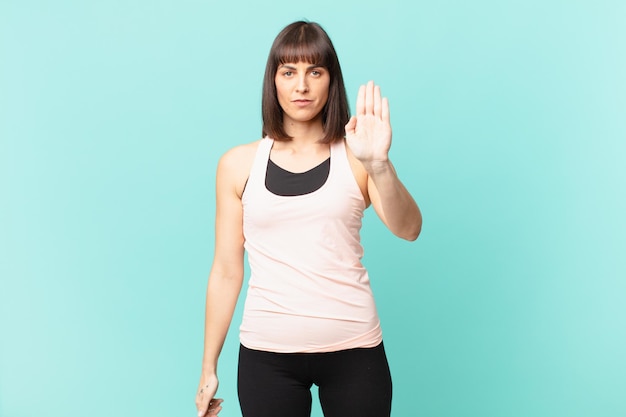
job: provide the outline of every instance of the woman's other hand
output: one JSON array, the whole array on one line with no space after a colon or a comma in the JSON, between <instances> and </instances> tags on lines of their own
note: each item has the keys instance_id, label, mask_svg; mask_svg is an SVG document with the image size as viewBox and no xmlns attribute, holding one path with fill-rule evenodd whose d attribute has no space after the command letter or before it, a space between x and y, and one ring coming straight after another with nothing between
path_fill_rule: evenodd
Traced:
<instances>
[{"instance_id":1,"label":"woman's other hand","mask_svg":"<svg viewBox=\"0 0 626 417\"><path fill-rule=\"evenodd\" d=\"M222 409L221 404L223 399L214 398L219 384L218 381L217 376L213 374L207 377L203 377L201 380L196 397L196 405L198 412L198 417L202 417L217 416Z\"/></svg>"}]
</instances>

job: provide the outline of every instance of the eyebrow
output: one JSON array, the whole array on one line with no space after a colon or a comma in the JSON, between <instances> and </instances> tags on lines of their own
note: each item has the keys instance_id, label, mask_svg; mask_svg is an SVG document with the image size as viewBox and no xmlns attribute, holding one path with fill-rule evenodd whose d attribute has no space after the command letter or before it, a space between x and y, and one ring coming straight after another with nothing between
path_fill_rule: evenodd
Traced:
<instances>
[{"instance_id":1,"label":"eyebrow","mask_svg":"<svg viewBox=\"0 0 626 417\"><path fill-rule=\"evenodd\" d=\"M279 66L279 70L281 68L291 69L292 70L296 70L297 68L293 66L287 64L283 64ZM307 70L309 70L317 68L323 68L323 66L321 65L311 65L307 67Z\"/></svg>"}]
</instances>

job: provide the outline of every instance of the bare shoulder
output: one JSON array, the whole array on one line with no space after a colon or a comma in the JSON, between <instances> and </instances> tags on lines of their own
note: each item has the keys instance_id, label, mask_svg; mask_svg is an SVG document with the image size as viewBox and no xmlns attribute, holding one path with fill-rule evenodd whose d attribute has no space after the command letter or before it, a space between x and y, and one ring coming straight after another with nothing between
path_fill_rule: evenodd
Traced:
<instances>
[{"instance_id":1,"label":"bare shoulder","mask_svg":"<svg viewBox=\"0 0 626 417\"><path fill-rule=\"evenodd\" d=\"M240 197L249 176L260 140L233 147L222 155L218 163L217 174L219 182L224 182L233 187Z\"/></svg>"},{"instance_id":2,"label":"bare shoulder","mask_svg":"<svg viewBox=\"0 0 626 417\"><path fill-rule=\"evenodd\" d=\"M260 142L259 140L253 142L240 145L234 147L225 152L220 159L219 164L226 167L235 169L240 168L248 162L251 167L257 149Z\"/></svg>"}]
</instances>

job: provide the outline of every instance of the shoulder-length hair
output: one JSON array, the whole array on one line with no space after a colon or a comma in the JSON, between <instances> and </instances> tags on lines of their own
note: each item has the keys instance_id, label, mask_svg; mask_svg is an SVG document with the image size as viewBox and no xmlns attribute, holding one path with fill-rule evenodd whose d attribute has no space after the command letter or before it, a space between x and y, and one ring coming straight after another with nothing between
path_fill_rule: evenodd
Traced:
<instances>
[{"instance_id":1,"label":"shoulder-length hair","mask_svg":"<svg viewBox=\"0 0 626 417\"><path fill-rule=\"evenodd\" d=\"M264 77L262 99L263 136L268 136L278 141L288 141L292 139L284 130L283 121L283 111L278 101L275 81L275 77L279 66L286 63L308 62L315 65L323 67L328 71L330 76L329 93L327 102L322 110L322 121L325 135L319 142L330 143L345 137L345 126L349 120L350 114L348 102L341 69L335 49L328 35L320 25L314 22L298 21L285 27L276 37L269 53Z\"/></svg>"}]
</instances>

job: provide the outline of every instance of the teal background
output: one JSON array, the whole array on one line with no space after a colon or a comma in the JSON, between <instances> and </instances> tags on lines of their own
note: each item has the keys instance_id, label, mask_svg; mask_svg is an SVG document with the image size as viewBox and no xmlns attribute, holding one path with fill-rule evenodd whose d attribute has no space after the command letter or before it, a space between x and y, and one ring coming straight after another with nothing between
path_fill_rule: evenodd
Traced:
<instances>
[{"instance_id":1,"label":"teal background","mask_svg":"<svg viewBox=\"0 0 626 417\"><path fill-rule=\"evenodd\" d=\"M363 239L395 384L393 416L482 417L617 417L626 415L626 195L626 24L626 3L619 1L358 1L274 2L4 0L0 1L0 416L192 416L202 351L204 292L213 250L214 174L218 157L229 148L260 136L260 92L265 60L274 36L287 24L302 17L321 23L333 39L341 60L353 109L358 85L374 78L390 101L394 136L391 159L424 213L424 229L417 243L402 242L385 230L371 210L366 213ZM222 355L220 375L225 417L239 416L235 385L239 306Z\"/></svg>"}]
</instances>

